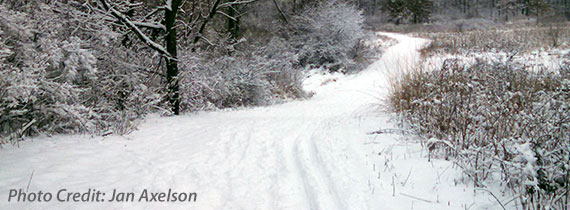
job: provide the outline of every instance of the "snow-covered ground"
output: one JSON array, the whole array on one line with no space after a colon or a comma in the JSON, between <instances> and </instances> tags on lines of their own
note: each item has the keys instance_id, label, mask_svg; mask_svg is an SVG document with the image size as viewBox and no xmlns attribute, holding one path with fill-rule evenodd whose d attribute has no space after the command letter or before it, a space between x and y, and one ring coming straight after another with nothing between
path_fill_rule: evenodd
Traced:
<instances>
[{"instance_id":1,"label":"snow-covered ground","mask_svg":"<svg viewBox=\"0 0 570 210\"><path fill-rule=\"evenodd\" d=\"M0 209L327 209L497 209L501 207L485 192L463 185L461 172L448 161L436 160L428 162L426 153L419 143L395 132L368 134L378 130L392 131L398 127L390 119L390 115L382 111L380 104L385 97L390 76L416 64L419 60L418 49L426 44L426 40L385 33L400 42L386 50L381 58L366 70L356 75L348 76L338 75L321 78L316 73L306 86L316 93L311 99L267 107L261 107L237 111L209 112L173 117L149 116L138 130L126 136L91 137L85 136L61 136L31 139L21 143L19 148L9 146L0 150ZM154 192L197 192L196 202L136 202L143 189ZM58 202L55 196L60 189L76 192L85 192L91 188L106 193L104 202ZM51 192L54 197L51 202L17 203L8 201L10 189L23 189L29 192ZM135 192L135 202L108 202L114 189L125 192Z\"/></svg>"}]
</instances>

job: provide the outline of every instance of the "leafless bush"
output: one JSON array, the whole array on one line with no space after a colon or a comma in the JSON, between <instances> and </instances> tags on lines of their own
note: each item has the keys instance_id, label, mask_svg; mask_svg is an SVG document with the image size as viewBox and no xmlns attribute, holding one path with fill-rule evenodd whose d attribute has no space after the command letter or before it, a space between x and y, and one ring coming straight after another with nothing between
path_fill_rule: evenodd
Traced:
<instances>
[{"instance_id":1,"label":"leafless bush","mask_svg":"<svg viewBox=\"0 0 570 210\"><path fill-rule=\"evenodd\" d=\"M182 106L185 111L191 111L220 108L256 105L265 105L277 102L281 99L288 99L304 97L306 93L300 88L303 77L303 69L294 66L297 61L296 57L291 51L291 46L280 38L275 38L267 44L248 54L239 54L209 59L187 56L183 56L181 60L183 71L182 89L184 101Z\"/></svg>"},{"instance_id":2,"label":"leafless bush","mask_svg":"<svg viewBox=\"0 0 570 210\"><path fill-rule=\"evenodd\" d=\"M479 60L473 65L466 65L456 59L446 60L442 68L431 71L416 71L405 74L393 84L390 99L391 106L394 112L398 113L405 124L429 141L427 143L440 155L447 158L452 158L462 169L476 187L484 187L498 178L504 185L506 190L518 195L519 204L525 209L542 209L547 206L558 209L564 209L569 203L570 179L570 80L567 67L551 72L537 72L526 70L524 66L513 63L506 64L485 60Z\"/></svg>"},{"instance_id":3,"label":"leafless bush","mask_svg":"<svg viewBox=\"0 0 570 210\"><path fill-rule=\"evenodd\" d=\"M324 1L311 7L307 7L304 11L292 17L290 25L282 30L286 32L285 36L288 37L297 54L299 55L298 64L302 66L319 67L325 67L333 71L341 70L347 70L347 64L353 63L351 53L365 35L363 27L364 19L360 11L353 5L338 1Z\"/></svg>"}]
</instances>

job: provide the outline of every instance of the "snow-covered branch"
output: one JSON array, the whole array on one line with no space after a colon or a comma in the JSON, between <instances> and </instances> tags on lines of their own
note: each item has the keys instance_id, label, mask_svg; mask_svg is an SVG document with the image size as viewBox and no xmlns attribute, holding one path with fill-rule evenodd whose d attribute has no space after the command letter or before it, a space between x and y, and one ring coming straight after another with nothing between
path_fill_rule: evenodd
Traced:
<instances>
[{"instance_id":1,"label":"snow-covered branch","mask_svg":"<svg viewBox=\"0 0 570 210\"><path fill-rule=\"evenodd\" d=\"M246 4L252 3L260 0L237 0L235 1L230 1L219 5L219 7L227 7L235 5Z\"/></svg>"},{"instance_id":2,"label":"snow-covered branch","mask_svg":"<svg viewBox=\"0 0 570 210\"><path fill-rule=\"evenodd\" d=\"M222 11L217 11L217 13L222 15L225 16L225 17L230 19L234 21L238 21L237 20L236 18L231 16L227 14Z\"/></svg>"},{"instance_id":3,"label":"snow-covered branch","mask_svg":"<svg viewBox=\"0 0 570 210\"><path fill-rule=\"evenodd\" d=\"M151 28L152 29L157 29L161 30L166 31L166 27L163 24L155 22L151 23L146 22L132 21L132 23L139 27Z\"/></svg>"},{"instance_id":4,"label":"snow-covered branch","mask_svg":"<svg viewBox=\"0 0 570 210\"><path fill-rule=\"evenodd\" d=\"M172 57L170 55L164 47L150 39L147 35L142 32L140 28L127 17L109 5L106 0L100 0L105 10L109 12L115 17L120 20L123 24L130 28L137 36L140 39L147 45L153 49L157 51L163 55L168 57Z\"/></svg>"},{"instance_id":5,"label":"snow-covered branch","mask_svg":"<svg viewBox=\"0 0 570 210\"><path fill-rule=\"evenodd\" d=\"M165 9L172 11L172 0L165 0L165 7L164 5Z\"/></svg>"}]
</instances>

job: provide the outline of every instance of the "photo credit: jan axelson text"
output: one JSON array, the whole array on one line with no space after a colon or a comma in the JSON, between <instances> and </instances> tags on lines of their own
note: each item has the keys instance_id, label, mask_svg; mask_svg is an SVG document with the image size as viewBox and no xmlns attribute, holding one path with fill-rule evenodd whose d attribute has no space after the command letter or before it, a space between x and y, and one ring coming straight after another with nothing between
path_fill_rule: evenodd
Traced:
<instances>
[{"instance_id":1,"label":"photo credit: jan axelson text","mask_svg":"<svg viewBox=\"0 0 570 210\"><path fill-rule=\"evenodd\" d=\"M132 202L197 202L198 193L194 192L183 192L170 189L162 191L152 191L145 189L136 192L132 191L120 191L116 189L106 192L95 189L88 189L84 191L71 191L67 189L59 189L55 191L39 191L27 192L23 189L10 189L8 195L8 202L74 202L78 203L87 202L119 202L123 203Z\"/></svg>"}]
</instances>

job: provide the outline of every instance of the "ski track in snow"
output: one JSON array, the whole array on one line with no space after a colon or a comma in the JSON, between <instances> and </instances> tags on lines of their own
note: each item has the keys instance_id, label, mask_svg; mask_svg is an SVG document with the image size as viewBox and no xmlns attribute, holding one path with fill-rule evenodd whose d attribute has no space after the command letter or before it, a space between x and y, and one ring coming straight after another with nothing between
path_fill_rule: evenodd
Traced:
<instances>
[{"instance_id":1,"label":"ski track in snow","mask_svg":"<svg viewBox=\"0 0 570 210\"><path fill-rule=\"evenodd\" d=\"M95 137L81 136L61 136L31 139L21 143L21 148L9 147L0 150L0 209L326 209L497 209L497 204L486 194L474 193L473 188L454 181L461 179L461 172L448 161L440 160L427 161L427 155L418 142L402 140L401 135L393 134L369 135L365 133L383 129L397 128L388 115L379 108L380 101L385 98L390 77L400 71L405 71L419 62L419 51L428 41L396 34L382 33L400 42L387 49L383 56L366 70L356 75L347 76L318 88L313 98L279 105L235 111L208 112L172 117L149 116L138 130L126 136ZM53 200L47 203L7 203L9 189L26 188L32 170L34 175L30 185L30 193L39 191L55 193L62 188L78 192L95 189L108 193L104 198L108 200L113 189L139 194L144 189L159 192L169 191L196 192L198 196L196 203L149 203L141 202L61 203Z\"/></svg>"}]
</instances>

